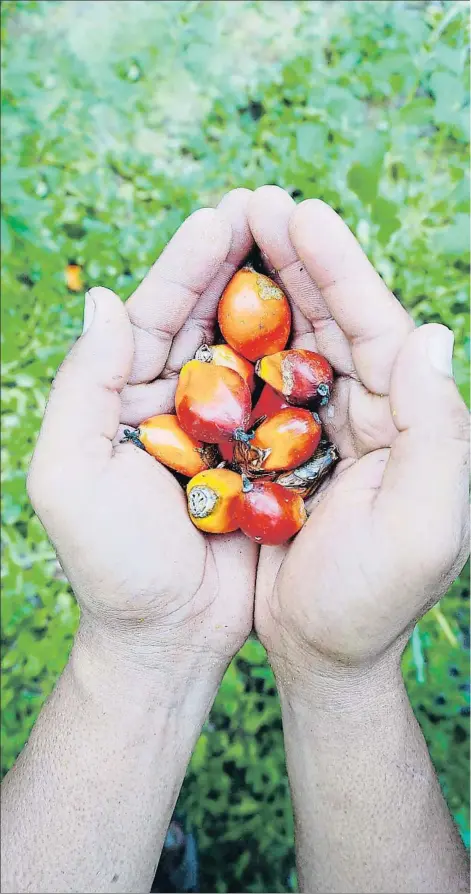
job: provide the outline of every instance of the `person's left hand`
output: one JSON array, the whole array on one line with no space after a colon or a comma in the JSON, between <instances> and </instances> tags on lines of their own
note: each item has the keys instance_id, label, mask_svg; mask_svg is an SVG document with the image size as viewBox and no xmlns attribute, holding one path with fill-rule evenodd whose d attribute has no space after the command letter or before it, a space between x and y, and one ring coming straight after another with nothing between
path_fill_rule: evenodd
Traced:
<instances>
[{"instance_id":1,"label":"person's left hand","mask_svg":"<svg viewBox=\"0 0 471 894\"><path fill-rule=\"evenodd\" d=\"M318 351L328 359L336 374L331 402L319 410L326 433L337 447L341 459L332 476L308 502L309 521L291 544L262 548L257 572L255 627L281 680L299 693L312 687L322 690L323 681L367 673L376 680L381 670L396 678L401 654L417 620L436 603L460 572L469 553L468 477L469 473L469 414L452 377L452 333L443 326L428 324L416 328L410 316L380 278L346 224L327 204L309 199L297 206L288 194L277 187L263 187L255 192L248 206L249 223L269 268L292 299L293 347Z\"/></svg>"},{"instance_id":2,"label":"person's left hand","mask_svg":"<svg viewBox=\"0 0 471 894\"><path fill-rule=\"evenodd\" d=\"M178 371L204 341L211 343L220 294L253 245L244 210L250 191L241 189L228 194L217 209L204 209L191 216L182 226L124 308L117 296L105 289L91 289L92 322L65 361L54 383L28 481L30 497L53 543L82 609L81 639L113 652L142 667L169 666L183 676L211 665L219 676L252 629L254 583L258 549L241 534L204 536L189 520L184 492L169 471L131 443L119 444L120 424L137 425L149 416L173 411Z\"/></svg>"}]
</instances>

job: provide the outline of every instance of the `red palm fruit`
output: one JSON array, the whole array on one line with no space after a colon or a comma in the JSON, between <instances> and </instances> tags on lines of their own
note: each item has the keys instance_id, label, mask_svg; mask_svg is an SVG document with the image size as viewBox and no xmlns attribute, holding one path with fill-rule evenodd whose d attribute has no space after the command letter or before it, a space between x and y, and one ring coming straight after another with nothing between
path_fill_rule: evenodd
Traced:
<instances>
[{"instance_id":1,"label":"red palm fruit","mask_svg":"<svg viewBox=\"0 0 471 894\"><path fill-rule=\"evenodd\" d=\"M250 428L256 421L262 417L270 418L280 410L289 407L289 405L282 396L281 396L268 385L265 385L253 410L249 422Z\"/></svg>"},{"instance_id":2,"label":"red palm fruit","mask_svg":"<svg viewBox=\"0 0 471 894\"><path fill-rule=\"evenodd\" d=\"M226 344L221 344L210 346L203 344L198 350L195 355L195 359L204 362L233 369L243 378L252 393L255 386L255 377L254 368L252 364Z\"/></svg>"},{"instance_id":3,"label":"red palm fruit","mask_svg":"<svg viewBox=\"0 0 471 894\"><path fill-rule=\"evenodd\" d=\"M321 436L321 425L318 415L305 409L290 407L281 410L258 426L248 444L246 436L241 438L242 443L237 448L238 456L248 472L290 470L299 466L312 456L318 446Z\"/></svg>"},{"instance_id":4,"label":"red palm fruit","mask_svg":"<svg viewBox=\"0 0 471 894\"><path fill-rule=\"evenodd\" d=\"M266 356L259 360L255 368L258 375L267 383L285 398L288 403L298 406L324 406L329 401L333 382L333 372L329 362L321 354L303 349L291 349Z\"/></svg>"},{"instance_id":5,"label":"red palm fruit","mask_svg":"<svg viewBox=\"0 0 471 894\"><path fill-rule=\"evenodd\" d=\"M231 440L236 430L246 428L250 417L251 407L251 395L248 387L239 374L228 368L193 360L183 366L180 374L175 397L176 412L181 426L192 437L208 443L215 444Z\"/></svg>"},{"instance_id":6,"label":"red palm fruit","mask_svg":"<svg viewBox=\"0 0 471 894\"><path fill-rule=\"evenodd\" d=\"M223 460L231 464L233 460L234 446L234 442L225 441L217 445Z\"/></svg>"},{"instance_id":7,"label":"red palm fruit","mask_svg":"<svg viewBox=\"0 0 471 894\"><path fill-rule=\"evenodd\" d=\"M257 542L266 545L279 545L294 536L302 527L307 519L307 515L303 499L299 495L288 490L275 482L260 480L251 481L243 475L243 484L240 508L239 524L242 531Z\"/></svg>"},{"instance_id":8,"label":"red palm fruit","mask_svg":"<svg viewBox=\"0 0 471 894\"><path fill-rule=\"evenodd\" d=\"M290 334L291 314L288 301L282 290L268 277L249 268L242 268L234 276L224 291L218 306L218 322L225 340L233 349L250 361L254 361L265 355L281 351L286 345Z\"/></svg>"}]
</instances>

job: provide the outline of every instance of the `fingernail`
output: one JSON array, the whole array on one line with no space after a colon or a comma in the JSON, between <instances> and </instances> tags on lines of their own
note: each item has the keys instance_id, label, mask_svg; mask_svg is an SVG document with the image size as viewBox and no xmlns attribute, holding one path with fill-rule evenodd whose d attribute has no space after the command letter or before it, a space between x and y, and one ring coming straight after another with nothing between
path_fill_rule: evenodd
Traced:
<instances>
[{"instance_id":1,"label":"fingernail","mask_svg":"<svg viewBox=\"0 0 471 894\"><path fill-rule=\"evenodd\" d=\"M434 326L433 330L429 333L427 347L428 357L432 366L440 373L444 376L448 376L453 377L453 345L455 337L452 331L445 326Z\"/></svg>"},{"instance_id":2,"label":"fingernail","mask_svg":"<svg viewBox=\"0 0 471 894\"><path fill-rule=\"evenodd\" d=\"M95 311L96 305L89 291L85 293L84 313L82 334L84 334L89 328L92 322Z\"/></svg>"}]
</instances>

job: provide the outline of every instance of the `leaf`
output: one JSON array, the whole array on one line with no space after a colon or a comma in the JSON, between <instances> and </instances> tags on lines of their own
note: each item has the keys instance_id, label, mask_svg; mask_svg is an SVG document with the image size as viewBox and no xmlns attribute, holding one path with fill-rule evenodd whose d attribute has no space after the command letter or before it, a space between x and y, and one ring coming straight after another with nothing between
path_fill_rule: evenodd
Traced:
<instances>
[{"instance_id":1,"label":"leaf","mask_svg":"<svg viewBox=\"0 0 471 894\"><path fill-rule=\"evenodd\" d=\"M1 227L0 243L4 254L8 254L12 248L12 237L9 225L3 216L2 216L0 221Z\"/></svg>"},{"instance_id":2,"label":"leaf","mask_svg":"<svg viewBox=\"0 0 471 894\"><path fill-rule=\"evenodd\" d=\"M372 204L376 198L379 178L365 166L356 162L350 169L347 176L347 181L348 185L366 205Z\"/></svg>"},{"instance_id":3,"label":"leaf","mask_svg":"<svg viewBox=\"0 0 471 894\"><path fill-rule=\"evenodd\" d=\"M465 261L469 253L470 245L469 216L465 214L456 214L453 222L447 226L440 229L436 229L431 236L431 242L432 250L451 257L462 257Z\"/></svg>"},{"instance_id":4,"label":"leaf","mask_svg":"<svg viewBox=\"0 0 471 894\"><path fill-rule=\"evenodd\" d=\"M375 201L377 195L380 177L387 145L387 139L381 134L376 134L367 133L356 151L361 150L361 161L353 164L348 172L347 179L348 185L367 206Z\"/></svg>"},{"instance_id":5,"label":"leaf","mask_svg":"<svg viewBox=\"0 0 471 894\"><path fill-rule=\"evenodd\" d=\"M374 203L372 211L374 221L378 226L378 237L383 244L387 244L390 238L395 231L399 229L401 223L399 215L399 210L396 204L382 197L378 197Z\"/></svg>"},{"instance_id":6,"label":"leaf","mask_svg":"<svg viewBox=\"0 0 471 894\"><path fill-rule=\"evenodd\" d=\"M321 125L311 122L306 122L299 125L296 130L296 144L298 157L307 163L316 164L322 159L325 148L325 130Z\"/></svg>"}]
</instances>

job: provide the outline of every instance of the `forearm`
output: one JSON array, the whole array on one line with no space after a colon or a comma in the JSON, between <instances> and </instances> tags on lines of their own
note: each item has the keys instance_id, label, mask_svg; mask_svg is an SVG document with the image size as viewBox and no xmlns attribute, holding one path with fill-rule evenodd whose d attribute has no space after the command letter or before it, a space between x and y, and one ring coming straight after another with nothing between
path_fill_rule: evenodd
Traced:
<instances>
[{"instance_id":1,"label":"forearm","mask_svg":"<svg viewBox=\"0 0 471 894\"><path fill-rule=\"evenodd\" d=\"M298 871L301 890L313 892L413 892L456 892L469 890L466 855L444 800L420 729L414 717L399 672L392 677L357 680L353 687L347 681L324 683L321 691L298 693L280 685L288 769L294 804Z\"/></svg>"},{"instance_id":2,"label":"forearm","mask_svg":"<svg viewBox=\"0 0 471 894\"><path fill-rule=\"evenodd\" d=\"M11 892L138 892L149 891L169 823L191 752L215 695L217 680L203 681L195 669L186 682L169 661L168 676L121 665L110 655L91 655L78 641L55 691L43 709L24 752L2 786L2 892Z\"/></svg>"}]
</instances>

